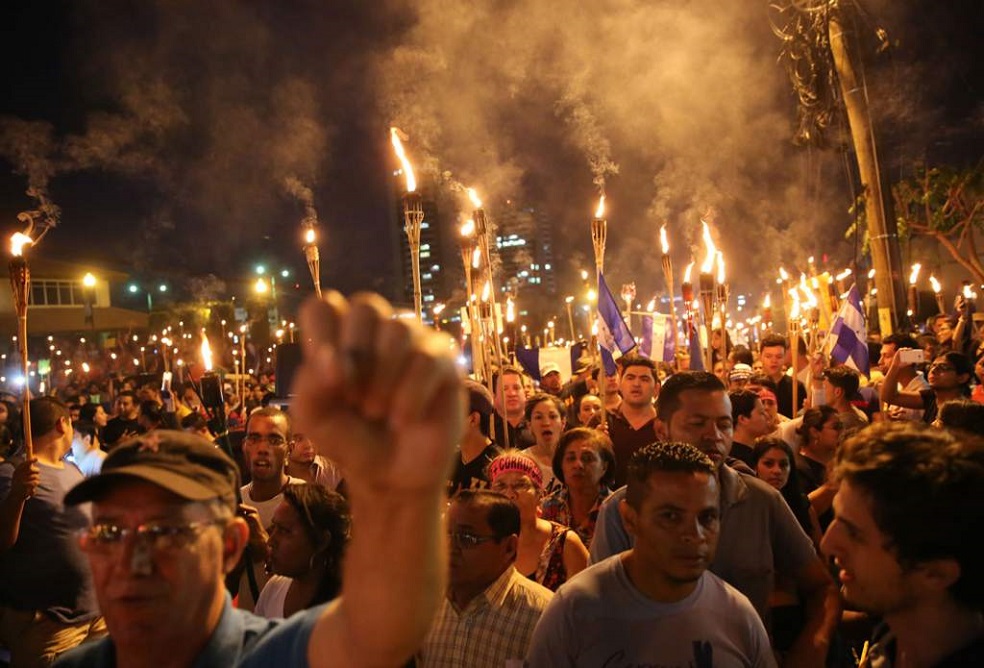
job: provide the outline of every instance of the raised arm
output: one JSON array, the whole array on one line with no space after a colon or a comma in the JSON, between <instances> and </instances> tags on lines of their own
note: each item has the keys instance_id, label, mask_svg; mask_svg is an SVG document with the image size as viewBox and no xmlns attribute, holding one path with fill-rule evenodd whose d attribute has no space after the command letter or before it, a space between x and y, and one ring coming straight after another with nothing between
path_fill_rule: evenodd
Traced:
<instances>
[{"instance_id":1,"label":"raised arm","mask_svg":"<svg viewBox=\"0 0 984 668\"><path fill-rule=\"evenodd\" d=\"M464 392L448 338L404 319L393 319L389 305L376 295L358 295L349 302L337 293L328 293L322 302L308 301L301 314L305 361L297 372L292 410L301 429L346 471L346 481L354 520L352 540L346 554L341 597L317 620L307 649L310 666L391 666L404 664L423 641L445 587L446 553L442 514L445 503L444 487L454 448L463 430Z\"/></svg>"},{"instance_id":2,"label":"raised arm","mask_svg":"<svg viewBox=\"0 0 984 668\"><path fill-rule=\"evenodd\" d=\"M908 348L900 348L893 357L886 372L880 391L880 397L883 402L911 409L925 409L922 397L919 393L902 391L898 390L898 378L901 367L900 356L903 350L912 350Z\"/></svg>"}]
</instances>

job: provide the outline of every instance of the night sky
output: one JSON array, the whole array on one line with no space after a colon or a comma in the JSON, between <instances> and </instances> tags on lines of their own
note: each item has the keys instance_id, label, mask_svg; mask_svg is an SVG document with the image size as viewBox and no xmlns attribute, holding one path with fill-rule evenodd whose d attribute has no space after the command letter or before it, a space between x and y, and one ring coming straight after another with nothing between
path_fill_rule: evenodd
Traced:
<instances>
[{"instance_id":1,"label":"night sky","mask_svg":"<svg viewBox=\"0 0 984 668\"><path fill-rule=\"evenodd\" d=\"M408 150L421 173L442 183L441 207L451 217L464 206L455 184L478 187L494 218L496 202L509 198L545 210L555 232L562 283L591 257L588 219L602 183L609 197L609 283L635 279L642 295L662 288L658 262L638 262L657 245L659 222L668 222L675 259L682 269L698 240L700 215L710 215L736 282L755 287L781 263L805 265L806 255L827 253L843 266L856 251L844 238L851 189L840 144L845 129L832 127L827 149L793 147L797 111L766 2L607 0L583 5L542 0L485 0L471 3L319 0L185 2L170 0L40 0L3 4L3 94L0 120L0 214L12 230L16 213L33 205L24 193L29 179L40 179L62 211L61 224L44 239L44 251L54 257L98 260L144 277L174 280L212 273L232 283L260 261L304 272L298 229L306 204L283 186L292 177L310 188L321 225L323 283L345 290L389 290L396 272L390 251L395 199L387 127L393 122L409 134ZM891 175L904 175L916 159L964 164L984 154L981 74L984 9L970 0L871 1L855 19L883 163ZM879 51L878 27L887 31L887 47ZM47 138L27 146L25 137Z\"/></svg>"}]
</instances>

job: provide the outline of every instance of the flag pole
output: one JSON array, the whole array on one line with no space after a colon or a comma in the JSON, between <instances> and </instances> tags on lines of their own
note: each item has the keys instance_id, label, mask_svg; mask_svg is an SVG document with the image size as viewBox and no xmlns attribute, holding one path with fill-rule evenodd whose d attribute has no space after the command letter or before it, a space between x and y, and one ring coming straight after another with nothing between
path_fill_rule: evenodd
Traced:
<instances>
[{"instance_id":1,"label":"flag pole","mask_svg":"<svg viewBox=\"0 0 984 668\"><path fill-rule=\"evenodd\" d=\"M604 209L605 195L601 194L594 218L591 221L591 232L596 270L596 282L597 294L595 314L597 321L600 317L599 307L600 303L600 282L604 266L604 256L607 237L607 221L604 217ZM599 364L599 390L601 394L602 402L600 414L600 426L604 427L607 423L607 412L605 406L607 376L600 348L600 340L596 334L594 348Z\"/></svg>"}]
</instances>

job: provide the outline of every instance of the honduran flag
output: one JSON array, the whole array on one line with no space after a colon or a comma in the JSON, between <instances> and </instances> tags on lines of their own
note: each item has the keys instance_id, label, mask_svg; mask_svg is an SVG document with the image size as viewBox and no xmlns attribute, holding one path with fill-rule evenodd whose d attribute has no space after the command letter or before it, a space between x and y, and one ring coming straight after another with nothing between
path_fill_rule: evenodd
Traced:
<instances>
[{"instance_id":1,"label":"honduran flag","mask_svg":"<svg viewBox=\"0 0 984 668\"><path fill-rule=\"evenodd\" d=\"M642 339L639 353L656 361L673 362L675 354L675 346L670 325L670 318L667 314L654 313L642 317Z\"/></svg>"},{"instance_id":2,"label":"honduran flag","mask_svg":"<svg viewBox=\"0 0 984 668\"><path fill-rule=\"evenodd\" d=\"M870 378L870 364L867 341L866 323L859 290L855 283L850 289L835 318L826 339L825 346L831 359L854 369Z\"/></svg>"},{"instance_id":3,"label":"honduran flag","mask_svg":"<svg viewBox=\"0 0 984 668\"><path fill-rule=\"evenodd\" d=\"M555 364L559 367L562 381L566 383L573 376L573 372L578 368L578 362L584 353L586 346L585 342L567 346L547 347L517 348L515 352L516 360L528 375L536 381L540 381L540 370L548 363Z\"/></svg>"}]
</instances>

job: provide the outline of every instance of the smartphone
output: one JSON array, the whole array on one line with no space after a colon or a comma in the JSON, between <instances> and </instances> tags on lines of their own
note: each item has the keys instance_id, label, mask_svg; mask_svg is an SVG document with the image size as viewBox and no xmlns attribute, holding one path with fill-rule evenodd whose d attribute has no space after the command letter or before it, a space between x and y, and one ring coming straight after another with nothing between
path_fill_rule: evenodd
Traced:
<instances>
[{"instance_id":1,"label":"smartphone","mask_svg":"<svg viewBox=\"0 0 984 668\"><path fill-rule=\"evenodd\" d=\"M925 352L921 349L904 349L899 351L898 350L899 361L901 365L911 365L924 363L925 359Z\"/></svg>"}]
</instances>

